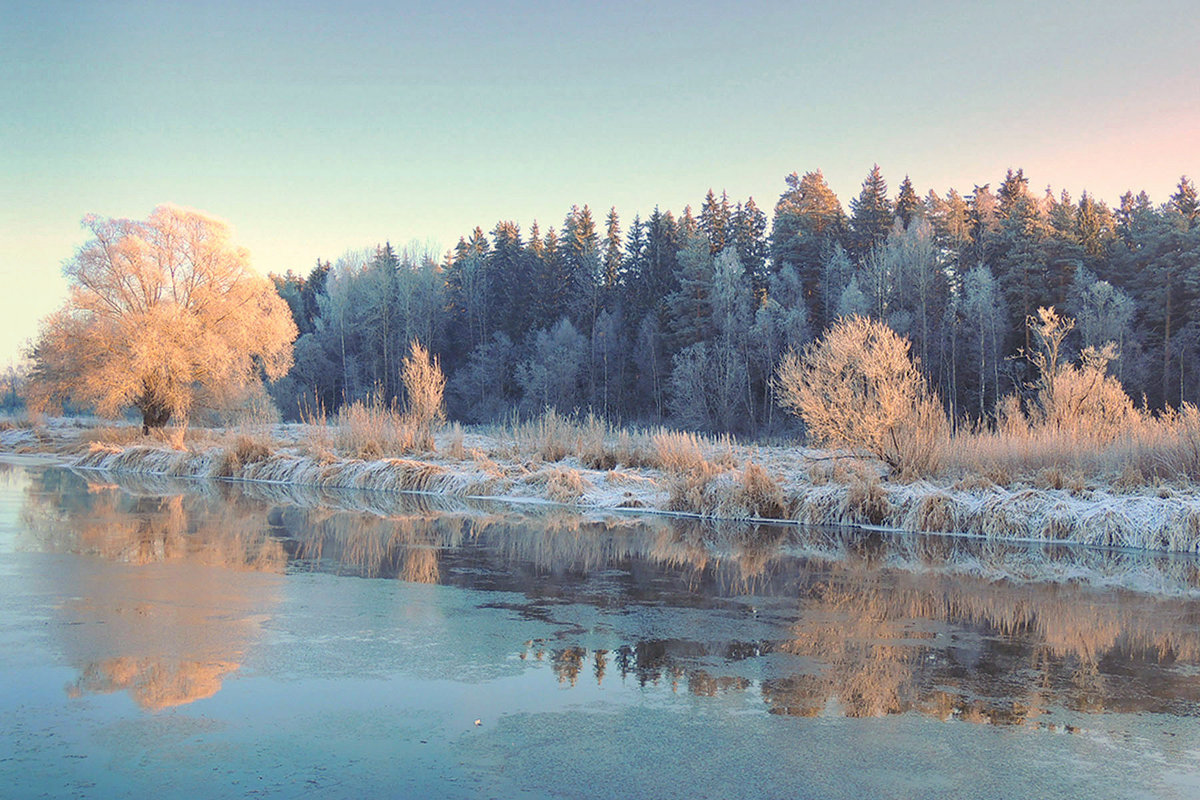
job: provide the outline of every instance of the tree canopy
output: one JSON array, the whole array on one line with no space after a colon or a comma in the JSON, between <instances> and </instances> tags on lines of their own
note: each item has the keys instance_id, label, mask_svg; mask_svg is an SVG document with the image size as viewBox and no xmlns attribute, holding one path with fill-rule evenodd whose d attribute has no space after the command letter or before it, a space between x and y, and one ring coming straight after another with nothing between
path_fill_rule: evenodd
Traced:
<instances>
[{"instance_id":1,"label":"tree canopy","mask_svg":"<svg viewBox=\"0 0 1200 800\"><path fill-rule=\"evenodd\" d=\"M250 391L261 390L262 380L282 378L292 366L292 343L298 332L289 309L269 280L251 271L248 251L231 243L231 226L200 211L162 204L145 220L111 219L88 215L82 223L93 235L63 267L70 284L67 303L45 320L33 351L30 403L37 408L71 402L90 405L103 415L116 415L131 407L141 411L144 427L160 427L173 417L185 417L195 409L223 409L242 401Z\"/></svg>"}]
</instances>

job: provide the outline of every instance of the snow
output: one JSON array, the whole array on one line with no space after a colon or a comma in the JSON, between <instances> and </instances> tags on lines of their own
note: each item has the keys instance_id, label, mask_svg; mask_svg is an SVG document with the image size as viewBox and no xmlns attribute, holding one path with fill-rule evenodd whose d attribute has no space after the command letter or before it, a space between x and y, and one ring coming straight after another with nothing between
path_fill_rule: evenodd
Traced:
<instances>
[{"instance_id":1,"label":"snow","mask_svg":"<svg viewBox=\"0 0 1200 800\"><path fill-rule=\"evenodd\" d=\"M682 474L645 466L591 469L574 456L548 463L499 435L461 434L461 448L451 446L449 433L440 434L432 453L366 460L311 453L304 425L273 426L256 434L270 446L240 462L237 441L247 433L214 431L187 450L175 450L162 441L134 437L129 444L85 440L85 426L53 420L42 426L0 430L0 451L19 453L57 453L65 463L79 469L341 489L427 493L440 496L556 503L584 510L622 510L686 513L708 518L757 519L755 498L747 497L746 464L752 462L763 468L784 501L773 520L812 525L871 526L887 530L940 532L1000 541L1058 542L1159 551L1200 552L1200 490L1193 485L1119 492L1107 487L1079 490L1012 487L961 488L941 482L898 482L879 477L886 472L877 464L857 461L839 474L826 468L836 454L780 446L742 448L709 462L711 475ZM459 459L448 455L450 449L467 454Z\"/></svg>"}]
</instances>

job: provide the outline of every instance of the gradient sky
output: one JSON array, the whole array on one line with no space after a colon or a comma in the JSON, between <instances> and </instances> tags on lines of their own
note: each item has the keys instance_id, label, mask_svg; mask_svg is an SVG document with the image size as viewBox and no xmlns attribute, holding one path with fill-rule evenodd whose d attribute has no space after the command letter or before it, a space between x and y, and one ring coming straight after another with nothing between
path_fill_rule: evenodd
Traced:
<instances>
[{"instance_id":1,"label":"gradient sky","mask_svg":"<svg viewBox=\"0 0 1200 800\"><path fill-rule=\"evenodd\" d=\"M78 222L85 213L143 218L162 201L200 208L230 220L260 271L308 270L316 261L386 240L435 242L442 251L478 225L489 231L500 218L558 226L573 202L602 213L615 204L624 222L659 205L674 210L699 205L708 188L754 199L769 213L788 173L820 168L846 205L876 161L894 190L907 173L920 193L999 182L1008 168L1023 167L1034 188L1088 192L1113 204L1124 190L1147 190L1155 202L1166 201L1182 173L1200 177L1200 12L1193 1L797 3L577 3L163 2L0 2L0 370L65 295L60 265L86 238Z\"/></svg>"}]
</instances>

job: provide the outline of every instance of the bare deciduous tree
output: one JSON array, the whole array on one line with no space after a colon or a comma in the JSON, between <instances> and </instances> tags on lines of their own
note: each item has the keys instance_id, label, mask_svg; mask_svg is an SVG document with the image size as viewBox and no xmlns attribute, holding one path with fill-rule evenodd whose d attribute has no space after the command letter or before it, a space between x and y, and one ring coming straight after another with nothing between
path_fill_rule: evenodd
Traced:
<instances>
[{"instance_id":1,"label":"bare deciduous tree","mask_svg":"<svg viewBox=\"0 0 1200 800\"><path fill-rule=\"evenodd\" d=\"M147 220L107 219L90 215L82 222L94 235L63 267L71 287L66 305L46 319L34 349L29 400L36 409L71 401L93 405L98 413L112 416L131 406L142 412L144 428L160 427L174 416L185 416L196 407L224 409L261 385L262 378L275 379L285 375L292 363L292 342L298 333L290 312L270 281L250 270L248 251L231 243L229 224L198 211L163 204L155 209Z\"/></svg>"}]
</instances>

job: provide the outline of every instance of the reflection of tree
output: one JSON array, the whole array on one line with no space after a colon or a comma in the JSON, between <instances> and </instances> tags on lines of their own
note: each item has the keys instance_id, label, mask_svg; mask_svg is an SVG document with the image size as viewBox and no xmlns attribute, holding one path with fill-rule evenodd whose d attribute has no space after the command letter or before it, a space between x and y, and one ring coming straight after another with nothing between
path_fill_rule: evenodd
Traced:
<instances>
[{"instance_id":1,"label":"reflection of tree","mask_svg":"<svg viewBox=\"0 0 1200 800\"><path fill-rule=\"evenodd\" d=\"M104 694L126 690L141 707L151 710L158 710L192 702L212 696L220 690L225 675L236 670L239 664L230 662L168 661L164 659L117 657L88 664L68 692L73 698L92 693Z\"/></svg>"},{"instance_id":2,"label":"reflection of tree","mask_svg":"<svg viewBox=\"0 0 1200 800\"><path fill-rule=\"evenodd\" d=\"M245 505L208 495L139 496L105 483L88 484L58 469L33 474L20 514L32 543L46 550L91 556L95 558L53 562L55 570L39 577L54 591L64 591L69 596L58 609L64 624L57 626L65 655L81 672L67 691L73 696L126 691L142 708L157 710L203 699L218 692L225 677L238 668L266 610L274 603L276 577L246 573L282 573L287 555L262 514L247 514Z\"/></svg>"},{"instance_id":3,"label":"reflection of tree","mask_svg":"<svg viewBox=\"0 0 1200 800\"><path fill-rule=\"evenodd\" d=\"M256 571L282 572L287 561L283 548L260 515L248 515L242 505L208 501L202 496L176 494L163 497L147 497L128 494L112 483L90 483L82 488L74 484L60 485L48 493L45 481L28 494L28 501L22 509L22 519L43 549L87 555L134 564L144 564L175 561Z\"/></svg>"},{"instance_id":4,"label":"reflection of tree","mask_svg":"<svg viewBox=\"0 0 1200 800\"><path fill-rule=\"evenodd\" d=\"M1083 711L1164 711L1200 715L1200 684L1190 675L1200 663L1200 633L1195 602L1060 584L1021 584L892 570L868 564L869 560L824 565L797 582L800 608L785 640L761 643L648 639L621 645L615 651L615 664L622 678L643 686L686 687L690 693L705 696L750 690L756 683L746 676L745 663L767 654L792 656L788 671L776 666L756 686L772 713L809 717L832 710L848 716L880 716L914 711L937 718L1004 724L1033 723L1054 706ZM588 653L581 647L555 650L554 674L572 684ZM726 675L712 665L714 655L723 657Z\"/></svg>"}]
</instances>

